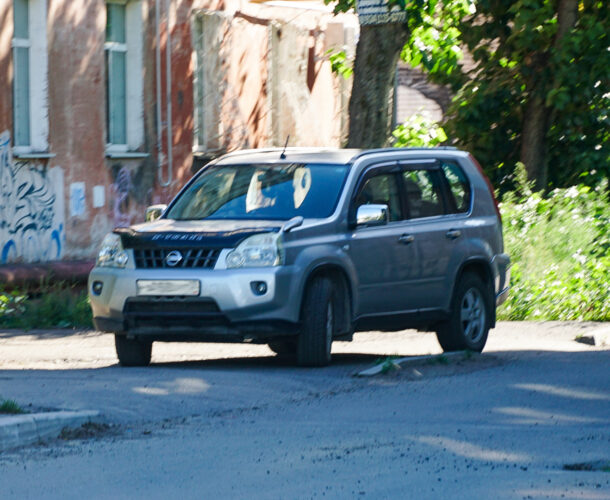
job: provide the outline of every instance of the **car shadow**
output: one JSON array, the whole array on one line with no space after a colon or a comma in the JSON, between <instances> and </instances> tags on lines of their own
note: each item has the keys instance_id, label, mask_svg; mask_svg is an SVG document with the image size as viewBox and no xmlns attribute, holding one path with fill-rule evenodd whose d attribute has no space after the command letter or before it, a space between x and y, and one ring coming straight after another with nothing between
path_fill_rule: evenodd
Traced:
<instances>
[{"instance_id":1,"label":"car shadow","mask_svg":"<svg viewBox=\"0 0 610 500\"><path fill-rule=\"evenodd\" d=\"M178 361L167 361L151 362L151 367L203 369L208 368L255 368L261 367L274 368L291 368L307 370L313 370L308 367L299 367L294 358L272 355L267 356L258 356L226 357L209 359ZM335 367L351 367L373 363L385 357L376 354L356 353L340 353L333 354L331 363L328 367L316 368L312 369L316 370Z\"/></svg>"}]
</instances>

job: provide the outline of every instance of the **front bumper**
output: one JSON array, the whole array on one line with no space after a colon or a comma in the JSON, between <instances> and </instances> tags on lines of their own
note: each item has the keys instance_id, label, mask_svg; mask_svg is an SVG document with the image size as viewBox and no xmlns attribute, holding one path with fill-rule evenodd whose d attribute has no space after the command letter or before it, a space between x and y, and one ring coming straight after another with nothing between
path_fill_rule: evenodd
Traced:
<instances>
[{"instance_id":1,"label":"front bumper","mask_svg":"<svg viewBox=\"0 0 610 500\"><path fill-rule=\"evenodd\" d=\"M264 338L295 333L300 311L297 300L290 300L293 295L294 271L289 265L276 267L222 270L200 269L138 269L94 268L90 274L88 284L91 305L96 328L103 331L125 334L129 336L144 336L161 340L166 339L221 340L225 341ZM155 280L167 280L196 279L201 283L199 297L138 296L135 282L140 279ZM251 283L265 282L267 289L265 293L257 294Z\"/></svg>"}]
</instances>

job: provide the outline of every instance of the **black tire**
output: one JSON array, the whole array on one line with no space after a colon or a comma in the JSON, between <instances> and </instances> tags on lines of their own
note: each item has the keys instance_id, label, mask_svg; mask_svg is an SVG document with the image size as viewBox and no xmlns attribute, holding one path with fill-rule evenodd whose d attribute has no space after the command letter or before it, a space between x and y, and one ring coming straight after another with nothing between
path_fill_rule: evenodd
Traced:
<instances>
[{"instance_id":1,"label":"black tire","mask_svg":"<svg viewBox=\"0 0 610 500\"><path fill-rule=\"evenodd\" d=\"M123 335L115 334L115 346L118 359L121 366L131 367L138 366L148 366L151 360L152 342L147 342L134 339L129 339Z\"/></svg>"},{"instance_id":2,"label":"black tire","mask_svg":"<svg viewBox=\"0 0 610 500\"><path fill-rule=\"evenodd\" d=\"M281 358L293 358L296 354L296 345L295 341L291 340L277 340L268 343L268 347Z\"/></svg>"},{"instance_id":3,"label":"black tire","mask_svg":"<svg viewBox=\"0 0 610 500\"><path fill-rule=\"evenodd\" d=\"M490 290L477 274L467 273L462 276L457 284L452 301L449 319L440 324L437 329L437 340L445 352L451 351L468 350L481 353L485 345L490 327L492 299Z\"/></svg>"},{"instance_id":4,"label":"black tire","mask_svg":"<svg viewBox=\"0 0 610 500\"><path fill-rule=\"evenodd\" d=\"M331 280L325 277L317 277L311 282L306 291L302 310L301 329L297 343L297 365L319 367L328 365L331 360L331 352L332 338L335 328L334 312L336 303L333 296L333 285Z\"/></svg>"}]
</instances>

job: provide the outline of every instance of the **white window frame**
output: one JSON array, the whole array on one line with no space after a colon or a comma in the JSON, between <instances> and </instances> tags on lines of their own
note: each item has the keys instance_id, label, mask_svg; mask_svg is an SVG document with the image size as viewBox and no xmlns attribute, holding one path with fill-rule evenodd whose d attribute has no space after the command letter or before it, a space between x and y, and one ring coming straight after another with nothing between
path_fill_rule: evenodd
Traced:
<instances>
[{"instance_id":1,"label":"white window frame","mask_svg":"<svg viewBox=\"0 0 610 500\"><path fill-rule=\"evenodd\" d=\"M126 114L126 144L116 144L107 142L110 136L109 131L105 129L106 155L112 157L125 153L141 150L144 143L144 132L143 81L143 27L142 0L106 0L104 4L117 4L125 6L125 43L104 41L104 51L122 52L126 54L125 62L126 66L125 70L126 100L125 110ZM109 79L109 74L104 77Z\"/></svg>"},{"instance_id":2,"label":"white window frame","mask_svg":"<svg viewBox=\"0 0 610 500\"><path fill-rule=\"evenodd\" d=\"M29 62L28 66L29 72L28 98L29 112L29 144L23 145L15 145L12 150L15 156L27 156L36 157L38 152L42 158L47 156L49 146L48 142L49 128L48 109L48 64L47 41L47 0L28 0L28 39L18 38L13 37L11 45L13 50L13 85L15 85L16 75L15 48L29 48ZM13 90L13 106L15 106L15 94Z\"/></svg>"}]
</instances>

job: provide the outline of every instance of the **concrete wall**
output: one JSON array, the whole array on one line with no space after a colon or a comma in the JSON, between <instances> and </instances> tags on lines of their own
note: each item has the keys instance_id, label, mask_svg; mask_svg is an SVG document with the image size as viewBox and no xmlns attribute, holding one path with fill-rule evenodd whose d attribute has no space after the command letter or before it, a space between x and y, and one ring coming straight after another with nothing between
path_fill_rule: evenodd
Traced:
<instances>
[{"instance_id":1,"label":"concrete wall","mask_svg":"<svg viewBox=\"0 0 610 500\"><path fill-rule=\"evenodd\" d=\"M128 134L129 150L125 155L106 148L105 68L104 55L106 9L104 0L36 0L47 4L47 65L44 103L35 105L48 122L48 148L31 157L19 156L12 146L12 0L0 0L0 264L93 258L104 235L114 227L142 221L146 205L169 201L202 163L193 161L193 153L208 159L239 148L282 145L290 134L290 145L317 146L339 146L346 119L348 85L331 73L326 49L344 45L343 26L324 6L317 10L273 7L234 0L171 0L169 11L166 0L131 0L129 7L138 6L140 28L130 26L130 33L141 31L138 53L141 65L131 59L128 70L142 79L128 86L128 106L138 115L136 122L131 121ZM160 5L159 45L161 52L160 78L157 82L155 5ZM171 87L167 88L166 48L171 50ZM197 141L198 126L204 126L205 140ZM171 159L167 131L171 120ZM354 26L356 18L347 16L345 22ZM157 125L157 110L161 110L161 129ZM203 94L197 89L205 81ZM203 29L197 33L197 21Z\"/></svg>"}]
</instances>

